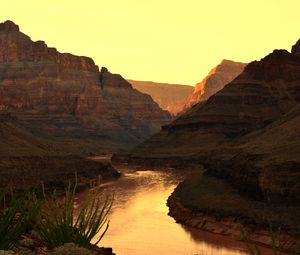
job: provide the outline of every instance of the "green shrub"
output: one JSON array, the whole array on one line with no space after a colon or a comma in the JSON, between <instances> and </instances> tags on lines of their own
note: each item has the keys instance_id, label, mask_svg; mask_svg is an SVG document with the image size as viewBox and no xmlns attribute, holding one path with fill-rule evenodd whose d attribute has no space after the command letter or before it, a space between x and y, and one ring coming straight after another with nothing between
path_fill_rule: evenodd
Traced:
<instances>
[{"instance_id":1,"label":"green shrub","mask_svg":"<svg viewBox=\"0 0 300 255\"><path fill-rule=\"evenodd\" d=\"M1 196L0 201L1 205L0 206L0 249L5 250L12 248L19 239L22 234L24 234L28 227L37 217L39 210L39 206L36 199L34 195L28 193L27 195L17 199L12 195L8 198L9 202L7 204L6 201L5 196Z\"/></svg>"},{"instance_id":2,"label":"green shrub","mask_svg":"<svg viewBox=\"0 0 300 255\"><path fill-rule=\"evenodd\" d=\"M53 252L51 252L51 255L94 255L91 251L85 248L80 247L76 245L73 243L67 243L62 246L61 246L54 248Z\"/></svg>"},{"instance_id":3,"label":"green shrub","mask_svg":"<svg viewBox=\"0 0 300 255\"><path fill-rule=\"evenodd\" d=\"M105 234L109 226L108 218L107 217L112 205L113 197L107 197L103 204L99 199L95 189L90 189L89 195L87 200L79 210L78 214L75 218L74 209L74 199L77 185L76 184L72 190L70 184L63 199L58 199L54 192L50 199L45 198L45 205L41 211L38 230L43 240L45 240L48 246L52 248L68 243L74 243L82 247L89 247L93 238L101 231L102 232L97 240L94 244L97 245Z\"/></svg>"}]
</instances>

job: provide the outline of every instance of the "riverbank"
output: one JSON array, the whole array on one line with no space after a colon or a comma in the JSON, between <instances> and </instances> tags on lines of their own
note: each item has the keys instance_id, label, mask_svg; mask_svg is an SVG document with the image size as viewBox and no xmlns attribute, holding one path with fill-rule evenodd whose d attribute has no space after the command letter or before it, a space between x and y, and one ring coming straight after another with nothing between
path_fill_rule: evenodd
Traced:
<instances>
[{"instance_id":1,"label":"riverbank","mask_svg":"<svg viewBox=\"0 0 300 255\"><path fill-rule=\"evenodd\" d=\"M0 253L0 254L7 255L65 255L69 254L102 255L116 255L111 248L106 248L102 247L92 246L88 249L77 246L73 243L69 243L63 246L60 246L57 250L57 248L53 251L48 248L40 238L37 232L31 230L31 233L22 236L21 240L19 240L14 249L10 251L11 253Z\"/></svg>"},{"instance_id":2,"label":"riverbank","mask_svg":"<svg viewBox=\"0 0 300 255\"><path fill-rule=\"evenodd\" d=\"M272 248L272 237L269 226L269 220L273 225L273 230L279 225L285 225L289 230L284 229L280 235L280 243L282 248L286 251L294 251L297 242L297 238L295 234L298 222L297 217L299 214L299 208L284 208L266 205L264 203L248 199L239 195L235 190L221 180L202 175L202 173L197 173L188 178L177 186L175 190L168 199L169 213L178 223L195 228L230 237L236 240L242 240L241 225L247 231L247 238L251 243ZM294 210L294 219L286 218L292 214L290 210Z\"/></svg>"},{"instance_id":3,"label":"riverbank","mask_svg":"<svg viewBox=\"0 0 300 255\"><path fill-rule=\"evenodd\" d=\"M0 157L0 195L13 191L18 196L25 192L34 190L38 197L41 197L44 190L47 195L51 196L54 190L60 201L66 194L66 187L71 183L77 183L76 193L82 191L91 187L91 184L97 181L106 181L117 179L120 175L119 171L106 159L96 160L86 158L74 155L67 155L55 156L50 156L44 156ZM45 242L34 229L36 229L36 223L32 223L26 231L19 241L15 245L11 253L7 253L0 251L0 254L31 255L43 255L78 254L80 248L75 245L59 248L63 252L56 253L48 248ZM92 245L87 251L91 252L82 254L109 255L115 255L111 248L99 247Z\"/></svg>"},{"instance_id":4,"label":"riverbank","mask_svg":"<svg viewBox=\"0 0 300 255\"><path fill-rule=\"evenodd\" d=\"M49 192L53 191L54 189L63 194L64 191L69 182L75 182L75 175L77 175L78 190L84 189L89 187L92 180L98 179L105 180L116 178L119 176L119 172L114 168L110 162L102 162L84 158L79 156L71 155L67 156L64 155L60 156L30 156L0 157L0 192L9 192L12 190L16 193L20 193L30 189L35 189L38 193L42 188L41 183L43 183L45 189Z\"/></svg>"}]
</instances>

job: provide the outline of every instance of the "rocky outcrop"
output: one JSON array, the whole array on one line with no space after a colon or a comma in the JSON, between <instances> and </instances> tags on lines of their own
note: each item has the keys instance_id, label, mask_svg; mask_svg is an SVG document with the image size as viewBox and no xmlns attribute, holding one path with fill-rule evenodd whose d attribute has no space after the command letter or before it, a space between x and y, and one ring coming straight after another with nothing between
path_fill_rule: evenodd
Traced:
<instances>
[{"instance_id":1,"label":"rocky outcrop","mask_svg":"<svg viewBox=\"0 0 300 255\"><path fill-rule=\"evenodd\" d=\"M210 97L222 89L242 72L247 64L233 61L229 60L223 60L220 64L213 68L203 80L195 85L194 92L186 99L180 102L176 107L177 111L181 114L196 104L200 102L206 101Z\"/></svg>"},{"instance_id":2,"label":"rocky outcrop","mask_svg":"<svg viewBox=\"0 0 300 255\"><path fill-rule=\"evenodd\" d=\"M75 56L71 54L58 52L55 48L50 48L42 41L33 42L29 37L19 31L19 27L9 20L0 25L0 113L8 113L18 120L19 124L35 134L45 139L51 137L51 140L63 147L65 146L81 152L91 153L103 150L114 150L135 145L159 130L161 125L169 122L171 116L165 111L161 110L151 97L134 90L130 84L119 75L111 74L106 68L102 68L101 73L91 58Z\"/></svg>"},{"instance_id":3,"label":"rocky outcrop","mask_svg":"<svg viewBox=\"0 0 300 255\"><path fill-rule=\"evenodd\" d=\"M143 81L127 80L134 88L143 93L150 95L156 103L158 103L161 108L170 112L172 116L176 116L181 109L181 105L183 101L187 100L188 97L192 95L194 88L193 86L176 84L160 83L148 81Z\"/></svg>"},{"instance_id":4,"label":"rocky outcrop","mask_svg":"<svg viewBox=\"0 0 300 255\"><path fill-rule=\"evenodd\" d=\"M292 47L292 54L297 55L299 58L300 52L300 39L299 39L296 44Z\"/></svg>"}]
</instances>

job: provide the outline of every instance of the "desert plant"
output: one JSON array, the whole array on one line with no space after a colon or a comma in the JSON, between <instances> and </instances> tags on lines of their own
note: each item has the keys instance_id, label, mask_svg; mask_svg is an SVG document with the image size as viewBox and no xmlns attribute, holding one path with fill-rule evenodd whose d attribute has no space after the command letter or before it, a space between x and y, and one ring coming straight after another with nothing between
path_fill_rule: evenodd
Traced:
<instances>
[{"instance_id":1,"label":"desert plant","mask_svg":"<svg viewBox=\"0 0 300 255\"><path fill-rule=\"evenodd\" d=\"M56 247L54 249L51 253L51 255L95 255L91 251L85 248L80 247L73 243L67 243L62 246Z\"/></svg>"},{"instance_id":2,"label":"desert plant","mask_svg":"<svg viewBox=\"0 0 300 255\"><path fill-rule=\"evenodd\" d=\"M107 217L112 205L113 197L107 197L102 204L94 187L90 189L88 198L79 210L76 216L74 212L74 202L77 185L77 181L72 189L71 183L66 190L65 196L62 200L58 198L55 193L48 199L45 195L45 201L43 209L41 211L38 230L43 240L45 240L48 246L52 248L68 243L74 243L82 247L90 247L93 238L102 230L102 232L94 244L98 244L106 232L109 226L109 222Z\"/></svg>"},{"instance_id":3,"label":"desert plant","mask_svg":"<svg viewBox=\"0 0 300 255\"><path fill-rule=\"evenodd\" d=\"M39 210L39 205L33 193L29 193L21 197L17 198L12 194L8 197L8 202L6 202L6 196L2 195L0 199L1 203L0 210L0 250L6 250L12 248L19 239L22 234L26 231L28 227L37 217Z\"/></svg>"}]
</instances>

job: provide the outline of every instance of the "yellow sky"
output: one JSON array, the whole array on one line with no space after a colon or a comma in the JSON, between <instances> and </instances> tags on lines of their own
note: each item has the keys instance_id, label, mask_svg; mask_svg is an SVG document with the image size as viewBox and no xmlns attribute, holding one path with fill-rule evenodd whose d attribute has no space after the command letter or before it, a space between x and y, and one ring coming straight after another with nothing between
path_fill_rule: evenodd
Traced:
<instances>
[{"instance_id":1,"label":"yellow sky","mask_svg":"<svg viewBox=\"0 0 300 255\"><path fill-rule=\"evenodd\" d=\"M300 0L294 0L124 0L1 0L0 9L1 21L11 19L20 26L21 31L29 35L34 40L44 40L49 46L56 47L59 51L92 57L98 66L107 66L110 71L121 74L126 78L185 84L194 84L202 79L212 67L219 63L223 58L245 62L261 58L276 48L282 48L290 50L291 46L300 38Z\"/></svg>"}]
</instances>

